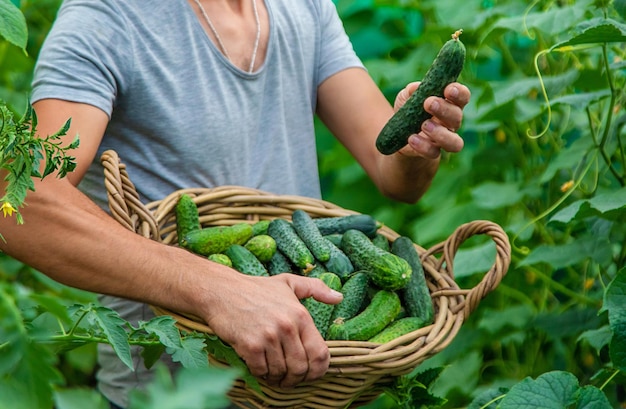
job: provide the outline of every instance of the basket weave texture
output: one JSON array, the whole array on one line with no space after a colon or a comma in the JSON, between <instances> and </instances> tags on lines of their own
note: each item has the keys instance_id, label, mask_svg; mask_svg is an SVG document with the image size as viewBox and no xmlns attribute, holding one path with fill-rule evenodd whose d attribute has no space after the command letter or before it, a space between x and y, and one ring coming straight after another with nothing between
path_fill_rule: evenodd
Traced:
<instances>
[{"instance_id":1,"label":"basket weave texture","mask_svg":"<svg viewBox=\"0 0 626 409\"><path fill-rule=\"evenodd\" d=\"M415 245L420 256L435 308L435 322L430 325L384 344L378 344L362 341L327 341L331 356L330 368L324 377L314 382L300 384L293 389L285 390L267 385L259 378L262 393L252 389L241 380L236 381L228 396L238 406L244 408L341 408L362 406L377 398L382 392L379 386L391 383L394 378L409 373L425 360L441 351L450 344L467 318L487 294L496 288L507 271L510 263L510 244L507 236L500 226L490 221L478 220L461 225L444 241L428 249ZM264 191L236 186L223 186L215 188L193 188L177 190L161 200L146 204L142 203L137 192L116 152L109 149L101 157L111 214L123 226L145 237L169 245L177 245L175 207L182 192L192 196L198 207L202 226L230 225L244 221L252 223L266 219L282 218L289 219L296 208L304 210L314 217L332 217L358 213L325 201L298 196L276 195ZM496 246L495 261L477 285L470 289L461 289L455 281L453 271L454 256L462 243L474 235L488 235ZM158 306L151 306L156 314L173 316L181 330L213 333L206 323L197 317L177 313ZM384 225L378 232L393 242L399 235ZM213 364L226 365L211 358Z\"/></svg>"}]
</instances>

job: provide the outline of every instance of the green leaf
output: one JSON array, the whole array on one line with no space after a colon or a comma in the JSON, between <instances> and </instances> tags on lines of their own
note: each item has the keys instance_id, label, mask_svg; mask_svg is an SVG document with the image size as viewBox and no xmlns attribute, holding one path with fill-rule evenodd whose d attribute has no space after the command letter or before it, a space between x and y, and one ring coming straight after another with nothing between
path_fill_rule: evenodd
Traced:
<instances>
[{"instance_id":1,"label":"green leaf","mask_svg":"<svg viewBox=\"0 0 626 409\"><path fill-rule=\"evenodd\" d=\"M468 276L479 273L485 274L494 265L496 254L496 249L493 242L488 242L484 244L467 249L462 248L456 253L454 261L454 276L458 278Z\"/></svg>"},{"instance_id":2,"label":"green leaf","mask_svg":"<svg viewBox=\"0 0 626 409\"><path fill-rule=\"evenodd\" d=\"M82 409L86 408L95 409L108 409L111 407L102 394L97 391L90 389L80 389L77 388L73 389L67 389L57 390L54 395L55 409Z\"/></svg>"},{"instance_id":3,"label":"green leaf","mask_svg":"<svg viewBox=\"0 0 626 409\"><path fill-rule=\"evenodd\" d=\"M612 19L596 18L580 23L576 28L573 37L565 41L554 44L549 51L561 49L565 47L589 44L598 44L614 42L622 43L626 41L626 25Z\"/></svg>"},{"instance_id":4,"label":"green leaf","mask_svg":"<svg viewBox=\"0 0 626 409\"><path fill-rule=\"evenodd\" d=\"M144 346L141 352L141 355L143 359L145 367L149 369L153 367L159 360L162 355L166 352L165 346L161 344L157 344L151 345Z\"/></svg>"},{"instance_id":5,"label":"green leaf","mask_svg":"<svg viewBox=\"0 0 626 409\"><path fill-rule=\"evenodd\" d=\"M572 106L576 111L583 111L590 106L597 103L602 100L611 97L611 92L605 89L594 92L590 92L564 95L551 99L550 104L554 106L561 104Z\"/></svg>"},{"instance_id":6,"label":"green leaf","mask_svg":"<svg viewBox=\"0 0 626 409\"><path fill-rule=\"evenodd\" d=\"M510 389L503 387L497 387L495 388L490 388L478 395L470 404L466 409L496 409L499 402L505 395Z\"/></svg>"},{"instance_id":7,"label":"green leaf","mask_svg":"<svg viewBox=\"0 0 626 409\"><path fill-rule=\"evenodd\" d=\"M9 42L21 48L25 52L28 39L28 29L26 21L21 11L10 0L0 0L0 37L4 37Z\"/></svg>"},{"instance_id":8,"label":"green leaf","mask_svg":"<svg viewBox=\"0 0 626 409\"><path fill-rule=\"evenodd\" d=\"M546 183L553 179L553 178L558 171L564 169L575 169L581 162L588 151L594 147L593 142L591 138L581 138L583 137L577 139L569 146L561 150L555 157L551 159L546 169L543 173L538 182L540 184Z\"/></svg>"},{"instance_id":9,"label":"green leaf","mask_svg":"<svg viewBox=\"0 0 626 409\"><path fill-rule=\"evenodd\" d=\"M131 354L128 334L124 328L127 322L121 318L117 312L105 307L96 307L92 309L93 317L106 336L109 342L119 358L126 365L132 370L134 370Z\"/></svg>"},{"instance_id":10,"label":"green leaf","mask_svg":"<svg viewBox=\"0 0 626 409\"><path fill-rule=\"evenodd\" d=\"M24 346L24 354L20 362L15 371L11 374L9 378L17 383L27 396L22 399L28 399L31 404L30 408L45 408L50 407L52 402L53 388L63 383L63 377L56 367L56 355L46 348L29 340Z\"/></svg>"},{"instance_id":11,"label":"green leaf","mask_svg":"<svg viewBox=\"0 0 626 409\"><path fill-rule=\"evenodd\" d=\"M197 368L193 369L183 368L178 371L174 382L169 371L166 367L160 364L157 368L154 380L148 385L145 391L134 391L131 395L128 409L215 409L229 407L230 403L227 397L227 393L231 388L238 373L236 370L211 367Z\"/></svg>"},{"instance_id":12,"label":"green leaf","mask_svg":"<svg viewBox=\"0 0 626 409\"><path fill-rule=\"evenodd\" d=\"M607 215L613 212L621 213L626 207L626 187L621 189L609 191L603 193L599 193L595 196L589 199L580 200L572 203L558 212L550 218L550 222L555 222L568 223L575 219L580 219L593 214L600 215Z\"/></svg>"},{"instance_id":13,"label":"green leaf","mask_svg":"<svg viewBox=\"0 0 626 409\"><path fill-rule=\"evenodd\" d=\"M147 333L156 335L161 343L166 347L177 348L182 348L182 344L180 332L176 326L176 322L174 318L170 316L158 316L147 322L140 323L140 328L146 331Z\"/></svg>"},{"instance_id":14,"label":"green leaf","mask_svg":"<svg viewBox=\"0 0 626 409\"><path fill-rule=\"evenodd\" d=\"M518 263L518 266L523 266L541 263L545 263L556 269L574 265L589 258L599 263L603 263L612 258L611 242L605 237L590 236L577 239L569 243L562 245L540 245L533 249L529 255Z\"/></svg>"},{"instance_id":15,"label":"green leaf","mask_svg":"<svg viewBox=\"0 0 626 409\"><path fill-rule=\"evenodd\" d=\"M412 409L424 407L428 408L441 407L447 400L432 394L429 390L435 380L437 380L444 368L442 367L435 367L429 368L421 372L398 377L390 387L384 387L383 391L397 403L400 408L405 409Z\"/></svg>"},{"instance_id":16,"label":"green leaf","mask_svg":"<svg viewBox=\"0 0 626 409\"><path fill-rule=\"evenodd\" d=\"M474 200L480 208L492 210L511 206L516 204L523 199L524 195L518 184L514 183L508 183L486 182L472 189L472 196Z\"/></svg>"},{"instance_id":17,"label":"green leaf","mask_svg":"<svg viewBox=\"0 0 626 409\"><path fill-rule=\"evenodd\" d=\"M256 378L250 372L246 364L231 346L226 344L215 335L206 335L207 349L208 353L214 357L219 361L226 363L232 367L237 369L241 375L247 386L258 392L261 392L261 387Z\"/></svg>"},{"instance_id":18,"label":"green leaf","mask_svg":"<svg viewBox=\"0 0 626 409\"><path fill-rule=\"evenodd\" d=\"M600 328L586 331L579 336L577 340L579 342L586 342L595 349L598 354L604 347L608 346L612 338L612 332L609 326L605 325Z\"/></svg>"},{"instance_id":19,"label":"green leaf","mask_svg":"<svg viewBox=\"0 0 626 409\"><path fill-rule=\"evenodd\" d=\"M205 350L205 341L201 338L186 337L182 339L181 347L170 347L165 350L172 355L172 359L176 362L180 362L185 368L203 368L208 366L208 356Z\"/></svg>"},{"instance_id":20,"label":"green leaf","mask_svg":"<svg viewBox=\"0 0 626 409\"><path fill-rule=\"evenodd\" d=\"M579 394L577 401L576 409L611 409L612 407L606 395L599 388L592 386L588 385L580 389Z\"/></svg>"},{"instance_id":21,"label":"green leaf","mask_svg":"<svg viewBox=\"0 0 626 409\"><path fill-rule=\"evenodd\" d=\"M15 299L10 291L5 291L9 288L0 284L0 376L3 376L11 372L23 357L25 352L25 347L28 343L27 333L22 320L21 314L15 303Z\"/></svg>"},{"instance_id":22,"label":"green leaf","mask_svg":"<svg viewBox=\"0 0 626 409\"><path fill-rule=\"evenodd\" d=\"M575 403L577 394L579 387L578 379L571 373L562 371L547 372L534 380L530 376L512 387L509 392L503 399L499 405L499 409L534 409L538 408L547 409L560 409L567 408Z\"/></svg>"},{"instance_id":23,"label":"green leaf","mask_svg":"<svg viewBox=\"0 0 626 409\"><path fill-rule=\"evenodd\" d=\"M626 310L624 307L626 304L626 268L622 268L617 274L613 281L609 285L606 291L604 300L603 309L608 311L609 323L613 336L610 345L610 355L614 366L624 372L626 372Z\"/></svg>"}]
</instances>

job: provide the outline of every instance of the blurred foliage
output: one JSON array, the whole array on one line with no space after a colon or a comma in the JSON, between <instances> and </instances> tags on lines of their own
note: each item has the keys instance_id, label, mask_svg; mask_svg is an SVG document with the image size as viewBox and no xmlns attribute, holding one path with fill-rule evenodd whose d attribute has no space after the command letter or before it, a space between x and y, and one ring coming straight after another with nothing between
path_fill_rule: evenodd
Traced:
<instances>
[{"instance_id":1,"label":"blurred foliage","mask_svg":"<svg viewBox=\"0 0 626 409\"><path fill-rule=\"evenodd\" d=\"M446 365L434 391L448 399L447 408L465 407L483 391L500 387L510 387L526 377L536 377L553 370L568 371L583 383L602 387L614 407L624 403L624 373L613 370L607 340L607 315L600 312L607 284L615 279L625 262L626 163L623 150L624 98L626 28L619 2L597 1L432 1L337 0L337 4L355 48L390 102L407 83L421 78L442 44L460 27L469 58L459 80L470 88L473 98L464 111L464 123L459 132L467 143L462 153L445 154L432 187L417 205L398 204L381 197L342 147L335 145L327 131L320 125L319 142L325 200L372 215L426 248L446 239L460 224L479 219L493 220L505 229L513 244L512 265L500 286L486 297L448 348L420 367ZM463 288L473 288L494 259L493 244L478 239L461 247L455 265L456 279ZM383 397L370 407L395 407Z\"/></svg>"},{"instance_id":2,"label":"blurred foliage","mask_svg":"<svg viewBox=\"0 0 626 409\"><path fill-rule=\"evenodd\" d=\"M624 154L625 24L624 0L549 0L528 2L520 0L335 0L355 49L391 103L406 83L421 79L442 44L460 27L469 58L460 79L473 93L460 130L466 145L461 153L444 155L432 187L417 205L398 204L381 196L342 146L318 122L318 145L324 198L341 206L369 214L427 248L447 238L460 224L477 219L493 220L507 231L513 247L512 264L501 285L485 298L449 347L421 365L419 369L445 367L434 386L436 395L446 398L445 408L496 406L487 402L509 391L513 397L521 388L559 379L600 388L613 407L625 406L624 346L617 341L625 339L623 317L606 308L620 298L606 296L624 280L626 252L626 162ZM33 66L42 41L53 20L60 0L13 1L25 14L29 29L26 51L0 40L0 96L16 113L25 111ZM455 265L455 276L461 287L470 289L480 280L494 258L494 244L477 237L460 248ZM46 295L87 303L92 298L57 285L16 262L1 256L0 277L17 289L44 286ZM50 377L67 386L92 386L94 350L82 349L46 358L63 376L51 372ZM395 408L395 403L384 394L367 408ZM82 401L80 393L66 392L56 398ZM172 380L160 378L159 382L172 386ZM31 314L35 309L30 303L24 311Z\"/></svg>"}]
</instances>

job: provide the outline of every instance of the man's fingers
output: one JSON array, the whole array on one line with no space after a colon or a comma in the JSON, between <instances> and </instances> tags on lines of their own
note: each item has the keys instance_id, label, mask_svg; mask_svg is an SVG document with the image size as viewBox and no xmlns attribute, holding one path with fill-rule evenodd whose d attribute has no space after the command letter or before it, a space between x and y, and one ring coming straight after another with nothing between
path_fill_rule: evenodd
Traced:
<instances>
[{"instance_id":1,"label":"man's fingers","mask_svg":"<svg viewBox=\"0 0 626 409\"><path fill-rule=\"evenodd\" d=\"M440 123L450 130L455 132L460 128L463 115L462 110L460 107L444 99L436 97L430 97L425 100L424 106L427 112L428 112L438 119ZM423 124L422 130L426 124Z\"/></svg>"},{"instance_id":2,"label":"man's fingers","mask_svg":"<svg viewBox=\"0 0 626 409\"><path fill-rule=\"evenodd\" d=\"M444 97L458 107L463 108L469 103L471 97L471 93L468 87L459 83L455 82L448 85L444 90Z\"/></svg>"},{"instance_id":3,"label":"man's fingers","mask_svg":"<svg viewBox=\"0 0 626 409\"><path fill-rule=\"evenodd\" d=\"M339 292L331 289L322 281L316 278L310 278L293 275L282 275L273 276L278 279L285 279L299 299L302 299L312 297L318 301L330 304L337 304L343 299L343 295Z\"/></svg>"}]
</instances>

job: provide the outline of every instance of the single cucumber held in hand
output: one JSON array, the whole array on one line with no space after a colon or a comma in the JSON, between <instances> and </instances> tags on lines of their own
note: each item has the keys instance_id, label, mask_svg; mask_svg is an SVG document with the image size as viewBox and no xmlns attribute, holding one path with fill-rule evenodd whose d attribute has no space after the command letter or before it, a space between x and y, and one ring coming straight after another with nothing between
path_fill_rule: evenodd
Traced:
<instances>
[{"instance_id":1,"label":"single cucumber held in hand","mask_svg":"<svg viewBox=\"0 0 626 409\"><path fill-rule=\"evenodd\" d=\"M406 102L390 119L380 132L376 141L376 147L382 154L391 155L407 145L409 136L420 132L422 123L433 116L424 109L424 102L430 96L436 96L443 97L444 88L451 83L456 81L463 68L466 54L465 46L459 39L462 29L452 34L452 39L447 41L442 47L417 89Z\"/></svg>"}]
</instances>

